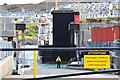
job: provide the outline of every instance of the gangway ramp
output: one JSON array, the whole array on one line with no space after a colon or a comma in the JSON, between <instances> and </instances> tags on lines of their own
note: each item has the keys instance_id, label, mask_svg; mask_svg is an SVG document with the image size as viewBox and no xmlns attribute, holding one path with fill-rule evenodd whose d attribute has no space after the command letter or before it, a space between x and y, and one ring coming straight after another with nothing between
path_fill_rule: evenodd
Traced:
<instances>
[{"instance_id":1,"label":"gangway ramp","mask_svg":"<svg viewBox=\"0 0 120 80\"><path fill-rule=\"evenodd\" d=\"M66 69L38 69L37 72L37 78L47 77L52 76L60 75L73 74L80 73L91 72L93 71L84 70L80 70ZM98 74L86 75L82 75L74 76L64 77L60 78L60 79L74 78L72 79L74 80L75 79L76 80L78 78L83 79L84 78L86 80L87 79L91 80L89 79L94 79L95 80L99 78L100 79L109 80L113 79L111 80L117 80L118 79L118 75L111 74L105 73L103 74ZM3 78L3 80L6 79L6 80L9 79L14 79L12 80L17 79L28 79L33 78L33 70L29 70L31 71L24 71L26 72L22 75L8 75ZM55 80L53 79L55 78L51 79L52 78L48 79L48 80L52 79L50 80ZM59 78L57 78L58 80Z\"/></svg>"}]
</instances>

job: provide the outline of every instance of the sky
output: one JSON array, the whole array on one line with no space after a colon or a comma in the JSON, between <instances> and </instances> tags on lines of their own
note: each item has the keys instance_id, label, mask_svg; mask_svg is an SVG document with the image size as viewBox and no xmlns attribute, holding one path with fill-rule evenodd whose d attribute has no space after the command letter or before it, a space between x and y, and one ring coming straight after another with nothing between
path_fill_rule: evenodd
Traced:
<instances>
[{"instance_id":1,"label":"sky","mask_svg":"<svg viewBox=\"0 0 120 80\"><path fill-rule=\"evenodd\" d=\"M4 3L11 4L28 4L33 3L34 4L39 3L45 0L0 0L0 5L3 5Z\"/></svg>"}]
</instances>

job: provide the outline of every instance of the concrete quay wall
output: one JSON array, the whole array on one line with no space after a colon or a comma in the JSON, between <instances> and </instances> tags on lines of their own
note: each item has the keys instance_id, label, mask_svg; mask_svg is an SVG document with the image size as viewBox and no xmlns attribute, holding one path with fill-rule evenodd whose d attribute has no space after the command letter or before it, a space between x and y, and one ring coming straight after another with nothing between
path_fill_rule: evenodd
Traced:
<instances>
[{"instance_id":1,"label":"concrete quay wall","mask_svg":"<svg viewBox=\"0 0 120 80\"><path fill-rule=\"evenodd\" d=\"M12 69L13 65L12 67L13 56L11 56L13 55L9 56L5 58L2 60L0 60L0 80L5 76L9 74L12 74Z\"/></svg>"}]
</instances>

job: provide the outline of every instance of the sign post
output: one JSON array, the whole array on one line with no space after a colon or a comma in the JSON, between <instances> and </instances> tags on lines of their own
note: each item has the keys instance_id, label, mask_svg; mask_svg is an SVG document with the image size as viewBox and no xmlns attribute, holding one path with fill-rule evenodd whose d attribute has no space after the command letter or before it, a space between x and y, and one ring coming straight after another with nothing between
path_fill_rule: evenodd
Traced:
<instances>
[{"instance_id":1,"label":"sign post","mask_svg":"<svg viewBox=\"0 0 120 80\"><path fill-rule=\"evenodd\" d=\"M84 52L84 68L94 68L96 72L97 72L99 68L102 69L106 68L110 68L110 56L109 51L88 51Z\"/></svg>"}]
</instances>

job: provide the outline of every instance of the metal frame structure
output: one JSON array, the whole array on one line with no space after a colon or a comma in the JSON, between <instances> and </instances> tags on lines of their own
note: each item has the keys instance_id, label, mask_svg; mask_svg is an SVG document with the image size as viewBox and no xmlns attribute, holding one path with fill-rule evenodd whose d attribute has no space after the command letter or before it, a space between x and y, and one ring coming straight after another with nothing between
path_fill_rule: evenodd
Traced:
<instances>
[{"instance_id":1,"label":"metal frame structure","mask_svg":"<svg viewBox=\"0 0 120 80\"><path fill-rule=\"evenodd\" d=\"M57 50L62 51L69 51L82 50L120 50L120 47L57 47L53 48L50 47L46 48L21 48L17 49L16 47L16 49L10 48L0 48L0 51L32 51L36 50L47 51L45 50L49 51L54 50L55 51L59 51Z\"/></svg>"},{"instance_id":2,"label":"metal frame structure","mask_svg":"<svg viewBox=\"0 0 120 80\"><path fill-rule=\"evenodd\" d=\"M50 48L22 48L18 49L6 48L0 48L0 51L33 51L37 50L46 51L44 50L50 51L54 50L54 51L58 50L56 51L62 51L60 50L64 51L62 50L66 51L70 51L81 50L120 50L120 47L76 47L78 48L74 47L66 47L58 48L60 47L52 48L48 47ZM36 78L37 77L31 78L28 79L27 77L27 80L40 79L50 79L64 77L73 76L84 75L99 74L103 73L116 72L120 72L120 69L116 69L112 70L100 71L96 72L96 71L91 72L79 73L69 74L59 75L51 76Z\"/></svg>"}]
</instances>

